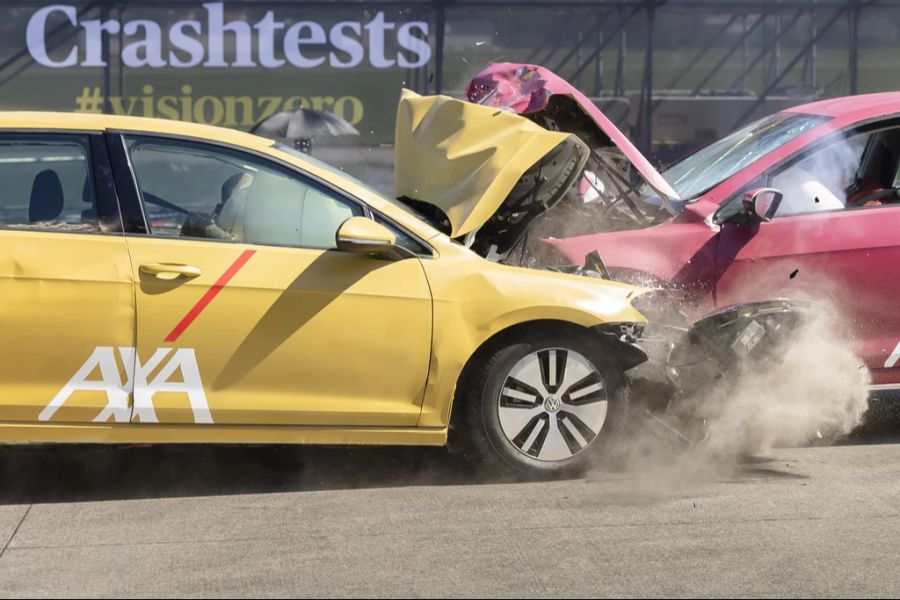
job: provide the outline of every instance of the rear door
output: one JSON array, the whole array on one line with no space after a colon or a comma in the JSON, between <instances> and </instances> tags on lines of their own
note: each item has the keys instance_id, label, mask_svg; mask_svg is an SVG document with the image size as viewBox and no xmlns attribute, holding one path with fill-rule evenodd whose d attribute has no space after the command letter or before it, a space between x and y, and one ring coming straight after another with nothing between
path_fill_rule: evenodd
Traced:
<instances>
[{"instance_id":1,"label":"rear door","mask_svg":"<svg viewBox=\"0 0 900 600\"><path fill-rule=\"evenodd\" d=\"M130 380L134 342L134 290L129 258L102 136L85 134L0 132L0 297L3 303L0 320L5 342L0 347L0 417L1 421L102 422L129 422L131 409Z\"/></svg>"}]
</instances>

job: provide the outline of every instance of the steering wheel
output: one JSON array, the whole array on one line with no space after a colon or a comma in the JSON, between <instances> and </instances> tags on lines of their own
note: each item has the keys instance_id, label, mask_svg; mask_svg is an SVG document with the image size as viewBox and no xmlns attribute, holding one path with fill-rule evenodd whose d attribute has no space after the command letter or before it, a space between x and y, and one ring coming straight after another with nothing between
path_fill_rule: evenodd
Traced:
<instances>
[{"instance_id":1,"label":"steering wheel","mask_svg":"<svg viewBox=\"0 0 900 600\"><path fill-rule=\"evenodd\" d=\"M859 207L871 204L887 204L894 200L898 200L898 188L885 188L883 189L875 190L853 199L848 198L847 205L849 206Z\"/></svg>"}]
</instances>

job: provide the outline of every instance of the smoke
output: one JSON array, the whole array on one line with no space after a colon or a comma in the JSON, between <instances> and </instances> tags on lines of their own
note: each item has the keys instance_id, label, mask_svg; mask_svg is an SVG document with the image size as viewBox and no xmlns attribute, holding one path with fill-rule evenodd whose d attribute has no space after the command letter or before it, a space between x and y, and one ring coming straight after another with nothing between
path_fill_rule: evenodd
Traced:
<instances>
[{"instance_id":1,"label":"smoke","mask_svg":"<svg viewBox=\"0 0 900 600\"><path fill-rule=\"evenodd\" d=\"M829 277L830 268L815 256L799 255L793 259L761 261L750 268L732 270L722 298L726 303L782 298L814 300L817 307L770 357L740 361L735 367L690 396L681 398L676 408L662 419L695 442L687 449L666 426L647 418L626 436L618 459L651 488L728 473L749 457L769 454L774 448L830 443L859 427L868 406L869 373L854 352L853 340L859 340L861 332L851 333L838 307L855 306L848 293L861 293ZM846 202L846 190L856 174L864 141L860 138L842 139L784 171L771 185L785 192L780 215L843 208ZM593 214L580 196L574 202L562 203L534 223L522 261L526 266L546 266L565 259L541 248L543 238L568 236L630 227L611 221L611 211ZM635 397L642 389L636 386L632 392L633 405L643 406L645 398ZM671 306L672 319L656 316L653 322L680 322ZM676 294L677 283L666 285L667 293ZM580 194L590 193L594 187L583 185Z\"/></svg>"},{"instance_id":2,"label":"smoke","mask_svg":"<svg viewBox=\"0 0 900 600\"><path fill-rule=\"evenodd\" d=\"M851 138L844 138L787 168L772 179L772 187L780 190L784 195L782 203L778 211L778 216L806 213L824 210L838 210L844 208L847 202L847 190L853 182L857 174L863 149L868 136L864 135Z\"/></svg>"},{"instance_id":3,"label":"smoke","mask_svg":"<svg viewBox=\"0 0 900 600\"><path fill-rule=\"evenodd\" d=\"M647 417L629 431L622 443L621 466L636 475L640 492L650 494L677 488L706 479L729 476L743 463L754 457L769 455L774 448L831 443L848 434L862 422L867 406L869 374L853 352L850 335L833 305L819 302L817 310L801 322L786 341L772 347L772 352L760 357L741 361L731 370L710 381L698 393L680 398L662 419L694 441L690 446L657 422Z\"/></svg>"},{"instance_id":4,"label":"smoke","mask_svg":"<svg viewBox=\"0 0 900 600\"><path fill-rule=\"evenodd\" d=\"M694 450L709 457L733 457L767 453L775 446L796 446L819 440L831 440L847 434L860 424L867 405L868 372L853 352L833 308L821 304L821 310L804 321L786 344L777 348L774 356L739 363L732 374L727 374L706 392L685 400L680 409L707 418L707 436Z\"/></svg>"}]
</instances>

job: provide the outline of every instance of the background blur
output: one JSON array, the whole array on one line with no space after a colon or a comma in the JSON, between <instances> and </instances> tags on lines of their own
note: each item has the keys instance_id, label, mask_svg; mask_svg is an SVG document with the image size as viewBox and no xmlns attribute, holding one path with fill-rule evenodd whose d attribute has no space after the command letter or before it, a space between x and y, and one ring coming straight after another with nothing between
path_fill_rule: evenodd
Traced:
<instances>
[{"instance_id":1,"label":"background blur","mask_svg":"<svg viewBox=\"0 0 900 600\"><path fill-rule=\"evenodd\" d=\"M51 3L24 1L0 6L0 108L97 111L178 118L248 129L268 112L301 106L333 112L353 124L361 135L315 141L313 154L335 163L389 191L394 110L402 85L423 93L461 94L468 79L493 60L534 62L551 68L592 96L656 163L666 164L724 134L747 120L816 98L900 89L900 0L617 0L429 0L397 2L252 0L205 3L201 1L73 0ZM268 15L284 27L274 30L273 46L281 57L284 33L293 23L313 22L327 32L342 21L359 24L343 30L365 47L363 58L351 67L333 66L333 59L308 69L287 62L276 68L261 67L258 23ZM226 62L236 62L240 24L210 37L209 18L220 6L226 23L245 23L253 42L251 66L173 66L170 55L183 63L198 62L171 44L171 28L181 20L198 20L201 30L187 32L209 51L210 43L222 42ZM119 22L119 33L99 35L101 66L90 66L84 21ZM331 36L319 45L312 35L303 46L304 56L321 59L337 51L338 62L352 56L335 48ZM428 49L413 54L396 40L399 29L411 21L425 24L412 32ZM136 43L129 52L140 59L159 49L166 66L129 66L122 53ZM387 25L378 34L385 42L373 46L371 22L382 18ZM46 66L34 57L37 39L56 66ZM35 15L51 6L71 7L77 17L56 8L37 21ZM140 45L150 32L158 30L155 45Z\"/></svg>"}]
</instances>

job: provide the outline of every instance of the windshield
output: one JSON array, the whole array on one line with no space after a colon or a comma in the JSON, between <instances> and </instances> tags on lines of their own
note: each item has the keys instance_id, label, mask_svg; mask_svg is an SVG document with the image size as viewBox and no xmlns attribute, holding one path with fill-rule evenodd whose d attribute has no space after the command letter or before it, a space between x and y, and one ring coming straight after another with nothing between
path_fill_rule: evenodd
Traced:
<instances>
[{"instance_id":1,"label":"windshield","mask_svg":"<svg viewBox=\"0 0 900 600\"><path fill-rule=\"evenodd\" d=\"M705 147L675 164L662 173L682 199L688 199L708 190L771 151L829 119L829 117L805 114L779 113L754 122Z\"/></svg>"}]
</instances>

